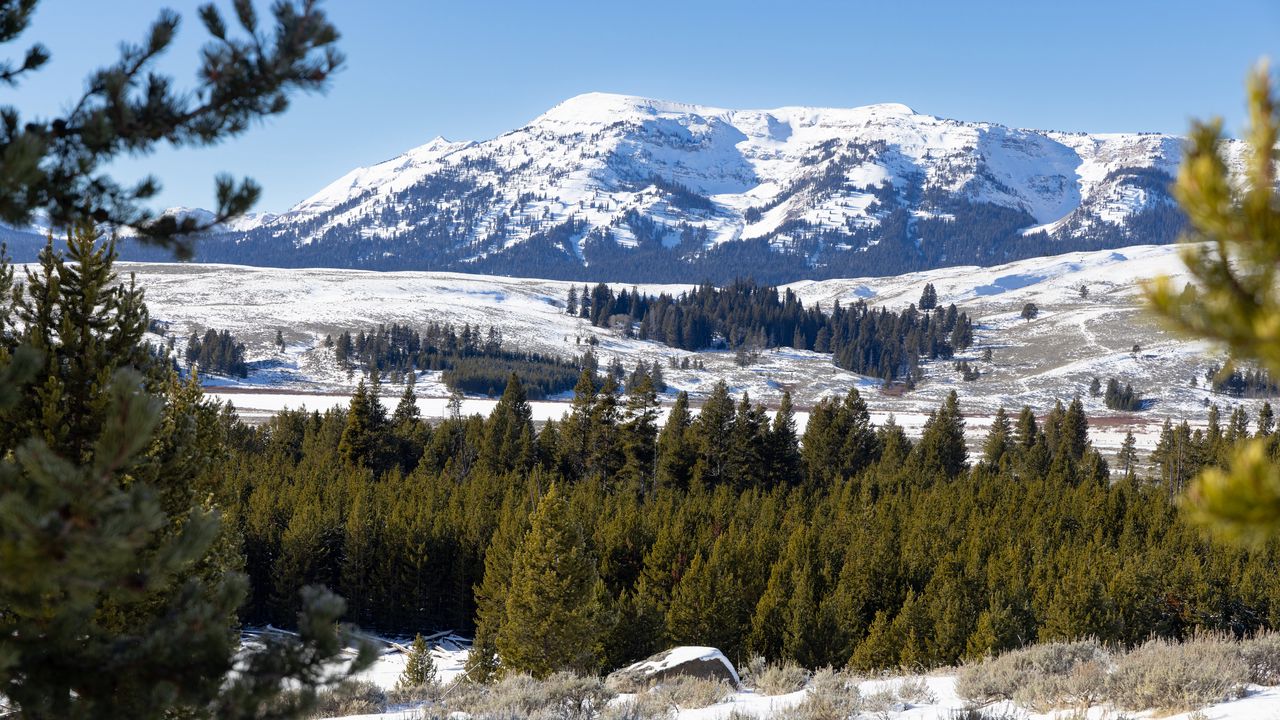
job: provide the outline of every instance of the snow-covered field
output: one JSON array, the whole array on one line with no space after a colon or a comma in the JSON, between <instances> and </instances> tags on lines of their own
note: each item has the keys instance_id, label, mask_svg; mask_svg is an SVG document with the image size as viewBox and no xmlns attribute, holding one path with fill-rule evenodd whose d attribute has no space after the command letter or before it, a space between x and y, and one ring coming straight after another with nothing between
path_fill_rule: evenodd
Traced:
<instances>
[{"instance_id":1,"label":"snow-covered field","mask_svg":"<svg viewBox=\"0 0 1280 720\"><path fill-rule=\"evenodd\" d=\"M420 327L431 321L499 327L506 346L570 356L583 352L594 335L602 367L617 356L629 370L638 360L661 362L671 390L687 390L696 402L722 377L734 392L775 407L784 389L790 389L800 409L856 386L879 417L891 413L911 430L954 388L974 431L982 429L998 406L1015 410L1025 404L1041 413L1080 394L1093 420L1095 444L1115 448L1131 426L1149 447L1165 417L1203 424L1210 399L1227 412L1242 401L1252 416L1258 403L1211 395L1204 387L1203 373L1223 356L1205 345L1175 337L1158 326L1142 307L1139 280L1181 271L1175 246L1139 246L1032 259L994 267L956 267L891 277L798 282L791 286L806 304L866 300L874 305L900 309L917 300L926 281L935 284L941 305L953 303L976 319L975 343L962 357L983 372L979 380L965 383L948 362L928 363L919 389L901 396L882 395L879 382L835 368L827 355L785 348L768 351L752 367L738 367L731 352L692 353L624 336L563 313L569 282L431 272L384 273L326 269L289 270L220 265L123 263L120 271L136 273L154 318L166 322L180 353L189 334L211 327L229 330L248 345L252 371L247 381L206 377L213 393L232 401L245 417L261 417L285 407L325 408L345 402L357 378L337 367L324 337L396 322ZM1155 405L1141 414L1117 414L1087 393L1091 378L1129 382ZM424 373L416 387L425 416L444 416L447 391L436 373ZM668 360L696 356L704 361L704 371L669 369ZM557 417L565 410L562 402L535 403L537 419ZM1018 316L1026 301L1038 305L1040 316L1029 323ZM464 403L464 412L485 412L490 403L475 397ZM645 292L682 292L687 286L640 286ZM283 354L273 344L278 329L287 343ZM384 384L389 403L400 389ZM992 362L981 360L985 348L993 350Z\"/></svg>"},{"instance_id":2,"label":"snow-covered field","mask_svg":"<svg viewBox=\"0 0 1280 720\"><path fill-rule=\"evenodd\" d=\"M1249 686L1245 697L1208 706L1195 711L1164 715L1153 713L1119 713L1103 706L1093 707L1086 713L1066 709L1045 713L1034 712L1010 702L1002 702L985 708L989 717L1031 720L1112 720L1123 717L1160 717L1169 720L1271 720L1280 716L1280 687ZM885 709L870 715L885 720L940 720L955 717L969 706L956 692L956 669L945 669L928 674L867 679L859 684L859 693L863 698L903 696L902 688L911 687L912 700L886 702ZM725 701L705 708L679 710L676 720L726 720L733 715L747 715L765 720L771 716L799 705L805 698L807 690L770 696L748 688L735 693ZM405 656L399 653L382 655L373 667L359 677L388 690L393 688L404 666ZM466 657L466 650L437 648L433 649L433 657L442 683L448 684L461 675ZM420 710L408 708L372 715L348 716L342 720L418 720L423 716ZM624 702L632 696L622 694L611 702ZM924 692L920 692L919 684L926 686Z\"/></svg>"}]
</instances>

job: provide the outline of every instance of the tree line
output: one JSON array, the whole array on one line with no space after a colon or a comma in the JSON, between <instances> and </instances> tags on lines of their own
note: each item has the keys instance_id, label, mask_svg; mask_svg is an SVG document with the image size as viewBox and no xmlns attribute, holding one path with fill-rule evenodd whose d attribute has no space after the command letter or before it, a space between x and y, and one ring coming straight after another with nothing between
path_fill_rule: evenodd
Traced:
<instances>
[{"instance_id":1,"label":"tree line","mask_svg":"<svg viewBox=\"0 0 1280 720\"><path fill-rule=\"evenodd\" d=\"M950 359L954 353L968 348L973 342L973 321L953 304L943 308L937 306L937 295L931 284L925 286L920 309L913 305L897 312L882 308L871 308L863 299L843 307L837 300L826 313L817 304L807 309L794 292L739 279L721 289L706 283L678 295L647 296L633 289L616 293L604 282L589 289L571 287L566 300L566 312L589 319L599 327L616 327L645 339L688 350L722 347L733 350L785 347L831 354L835 365L852 372L912 385L922 377L920 362L933 359Z\"/></svg>"},{"instance_id":2,"label":"tree line","mask_svg":"<svg viewBox=\"0 0 1280 720\"><path fill-rule=\"evenodd\" d=\"M248 376L248 366L245 360L246 347L227 330L220 331L210 328L201 336L193 331L187 342L185 357L188 363L198 365L202 372L244 378Z\"/></svg>"},{"instance_id":3,"label":"tree line","mask_svg":"<svg viewBox=\"0 0 1280 720\"><path fill-rule=\"evenodd\" d=\"M803 433L797 433L788 395L773 416L746 396L735 398L720 383L696 415L682 393L660 430L654 389L641 379L628 395L618 395L611 374L598 384L584 372L567 415L536 429L522 384L513 376L493 413L427 423L418 418L409 389L390 415L368 394L327 413L288 411L255 428L227 419L228 461L213 469L226 515L240 540L254 593L244 616L248 622L287 623L296 607L294 589L306 583L324 584L350 597L352 619L367 627L396 634L450 628L476 633L471 672L480 679L502 667L542 674L561 668L611 669L674 643L715 645L736 659L757 652L814 667L830 664L867 669L945 664L1034 642L1088 636L1124 644L1209 630L1244 634L1280 623L1280 582L1274 574L1275 544L1247 550L1208 542L1177 512L1175 493L1198 469L1224 462L1231 436L1257 436L1275 446L1272 421L1242 431L1240 416L1220 432L1189 432L1141 462L1130 435L1114 469L1090 444L1084 408L1078 399L1039 418L1029 407L1012 417L1000 410L976 457L968 457L959 402L954 393L932 413L919 440L911 440L892 420L876 426L856 389L817 404Z\"/></svg>"},{"instance_id":4,"label":"tree line","mask_svg":"<svg viewBox=\"0 0 1280 720\"><path fill-rule=\"evenodd\" d=\"M341 332L336 339L326 338L326 345L332 345L336 361L340 367L350 370L359 369L371 375L386 375L394 384L400 384L420 371L443 371L442 378L449 388L460 392L495 396L500 394L510 374L519 373L529 396L538 399L572 389L582 368L589 365L594 369L594 361L584 356L571 360L552 354L510 350L504 347L501 329L491 325L487 330L465 323L459 328L449 323L431 322L421 332L409 326L395 323L358 331L354 336L348 331Z\"/></svg>"}]
</instances>

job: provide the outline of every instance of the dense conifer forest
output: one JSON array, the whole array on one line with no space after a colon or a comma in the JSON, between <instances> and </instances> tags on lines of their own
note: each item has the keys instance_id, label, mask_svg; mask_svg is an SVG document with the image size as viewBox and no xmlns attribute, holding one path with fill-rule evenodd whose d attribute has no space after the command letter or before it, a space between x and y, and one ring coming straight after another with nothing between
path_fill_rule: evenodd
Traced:
<instances>
[{"instance_id":1,"label":"dense conifer forest","mask_svg":"<svg viewBox=\"0 0 1280 720\"><path fill-rule=\"evenodd\" d=\"M1280 394L1280 388L1266 370L1232 368L1225 373L1219 366L1213 366L1206 373L1205 378L1214 392L1222 393L1239 398L1255 398L1274 397Z\"/></svg>"},{"instance_id":2,"label":"dense conifer forest","mask_svg":"<svg viewBox=\"0 0 1280 720\"><path fill-rule=\"evenodd\" d=\"M817 306L805 308L794 292L739 279L722 289L706 283L678 296L662 294L655 297L625 290L616 294L603 282L591 289L571 290L566 300L566 311L590 319L599 327L615 326L630 333L638 320L637 336L688 350L718 348L761 350L780 346L831 354L837 367L889 381L903 380L912 385L920 379L920 361L940 358L950 359L954 353L970 347L973 337L973 322L953 304L936 310L936 292L929 309L922 312L913 306L897 312L869 307L863 299L845 307L836 302L828 313Z\"/></svg>"},{"instance_id":3,"label":"dense conifer forest","mask_svg":"<svg viewBox=\"0 0 1280 720\"><path fill-rule=\"evenodd\" d=\"M583 357L571 360L552 355L511 350L504 347L500 329L491 326L486 330L465 323L460 329L448 323L429 323L422 332L400 324L380 325L367 331L361 329L354 337L348 330L332 340L336 360L340 367L388 376L397 385L418 371L443 370L442 378L449 387L460 392L495 396L501 393L511 373L519 374L530 398L537 399L571 390L576 383L580 369L585 366L594 367L591 358Z\"/></svg>"},{"instance_id":4,"label":"dense conifer forest","mask_svg":"<svg viewBox=\"0 0 1280 720\"><path fill-rule=\"evenodd\" d=\"M654 389L644 376L623 396L609 374L599 386L584 372L566 417L535 428L521 383L513 378L490 416L453 417L431 425L417 417L411 386L390 413L362 389L347 410L283 413L256 428L223 414L229 459L212 470L223 508L242 546L253 592L244 620L287 624L296 609L296 588L322 583L348 597L352 619L369 629L401 634L449 628L476 633L472 673L482 678L498 657L527 657L528 623L559 612L573 638L561 667L613 668L674 643L715 645L735 659L757 652L814 667L830 664L864 669L938 665L1034 642L1090 636L1121 644L1208 631L1244 634L1280 623L1280 592L1274 543L1251 550L1211 543L1179 513L1175 497L1200 467L1221 463L1234 442L1248 436L1272 438L1273 422L1261 417L1253 428L1242 411L1206 432L1173 425L1151 458L1140 458L1130 439L1112 464L1091 447L1082 403L1060 404L1040 419L1028 407L1012 418L1001 411L977 454L968 456L959 401L954 394L934 412L918 442L893 423L874 426L856 389L815 406L802 437L797 434L788 397L774 418L747 397L733 398L721 384L694 417L683 394L660 429ZM549 576L573 591L555 595L543 586ZM583 558L563 566L549 563L549 555Z\"/></svg>"},{"instance_id":5,"label":"dense conifer forest","mask_svg":"<svg viewBox=\"0 0 1280 720\"><path fill-rule=\"evenodd\" d=\"M220 332L211 328L204 333L203 337L196 333L192 333L187 342L185 357L189 364L197 364L202 372L244 378L248 376L248 366L245 360L245 346L228 331L224 330Z\"/></svg>"}]
</instances>

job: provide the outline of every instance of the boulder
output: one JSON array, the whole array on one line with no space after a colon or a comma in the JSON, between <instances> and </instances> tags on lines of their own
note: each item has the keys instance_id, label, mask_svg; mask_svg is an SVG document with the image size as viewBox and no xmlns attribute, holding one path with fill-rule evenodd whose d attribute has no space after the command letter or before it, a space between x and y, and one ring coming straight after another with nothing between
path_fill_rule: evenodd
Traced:
<instances>
[{"instance_id":1,"label":"boulder","mask_svg":"<svg viewBox=\"0 0 1280 720\"><path fill-rule=\"evenodd\" d=\"M715 647L679 646L654 655L647 659L612 673L607 677L609 686L623 688L638 688L660 682L665 679L681 675L697 678L723 681L735 688L739 688L739 677L732 663Z\"/></svg>"}]
</instances>

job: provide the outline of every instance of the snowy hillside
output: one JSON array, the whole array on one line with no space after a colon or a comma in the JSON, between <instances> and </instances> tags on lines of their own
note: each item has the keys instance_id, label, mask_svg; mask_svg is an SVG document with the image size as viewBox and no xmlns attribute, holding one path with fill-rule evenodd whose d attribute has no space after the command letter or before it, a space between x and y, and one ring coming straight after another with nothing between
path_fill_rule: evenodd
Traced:
<instances>
[{"instance_id":1,"label":"snowy hillside","mask_svg":"<svg viewBox=\"0 0 1280 720\"><path fill-rule=\"evenodd\" d=\"M1167 190L1181 155L1181 138L1156 134L1077 134L1015 129L992 123L942 119L893 103L846 109L791 107L768 110L732 110L591 92L563 102L520 128L484 142L450 142L440 138L381 163L353 170L282 214L250 217L201 244L199 259L285 267L317 266L380 269L442 269L527 276L635 281L717 281L748 274L767 281L893 273L959 264L991 264L1062 251L1172 241L1182 222Z\"/></svg>"},{"instance_id":2,"label":"snowy hillside","mask_svg":"<svg viewBox=\"0 0 1280 720\"><path fill-rule=\"evenodd\" d=\"M1026 404L1041 412L1080 393L1099 433L1115 429L1101 444L1115 446L1127 425L1155 428L1167 417L1202 422L1210 400L1228 410L1240 402L1254 415L1257 403L1212 394L1205 388L1204 372L1222 357L1202 344L1188 342L1164 332L1141 308L1138 280L1162 273L1177 274L1181 265L1172 246L1142 246L1021 261L991 268L962 267L889 277L797 282L791 286L807 305L866 300L873 305L899 309L917 301L924 283L934 283L942 305L954 303L975 318L975 344L961 356L982 373L978 380L965 382L949 362L927 363L924 381L917 390L899 396L880 393L880 382L835 368L829 355L783 348L766 351L756 363L741 368L730 351L694 353L632 338L564 313L569 283L447 273L261 269L221 265L124 264L122 271L137 273L153 317L165 323L180 353L190 333L212 328L229 330L248 345L251 374L246 381L206 378L245 412L269 412L284 406L322 407L345 402L356 378L338 368L324 337L395 322L420 328L433 321L498 327L507 346L570 357L582 353L593 336L602 367L617 357L628 370L639 361L660 361L672 390L688 390L696 402L721 377L736 395L748 391L753 399L775 407L784 388L791 390L802 410L823 398L859 386L874 411L894 414L910 430L953 389L958 392L976 430L997 407L1016 408ZM1145 412L1128 416L1112 412L1087 392L1092 377L1129 382L1155 404ZM436 373L424 373L417 389L426 414L442 416L447 392ZM669 368L670 359L700 357L706 370ZM1018 316L1026 301L1038 304L1040 316L1029 323ZM554 401L536 410L540 417L558 417L565 408ZM645 292L682 292L687 285L639 286ZM468 401L467 411L484 411L488 406L479 398ZM280 353L274 344L276 330L281 330L287 347Z\"/></svg>"}]
</instances>

